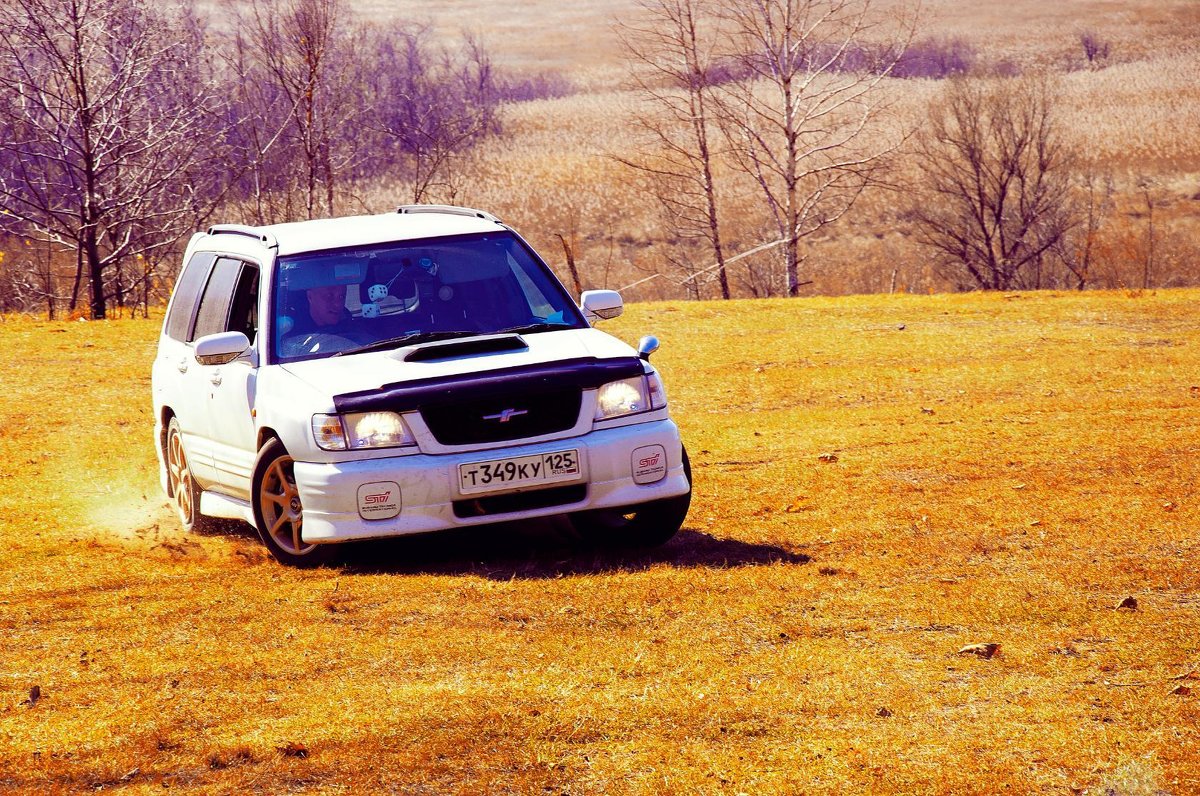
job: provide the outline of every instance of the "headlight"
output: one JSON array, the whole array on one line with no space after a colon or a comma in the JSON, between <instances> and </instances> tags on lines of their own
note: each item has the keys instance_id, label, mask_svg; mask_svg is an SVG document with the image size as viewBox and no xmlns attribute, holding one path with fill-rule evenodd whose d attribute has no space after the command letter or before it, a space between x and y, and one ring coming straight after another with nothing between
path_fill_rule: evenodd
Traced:
<instances>
[{"instance_id":1,"label":"headlight","mask_svg":"<svg viewBox=\"0 0 1200 796\"><path fill-rule=\"evenodd\" d=\"M344 415L342 418L347 434L350 449L391 447L415 444L415 440L410 433L400 415L394 412L369 412Z\"/></svg>"},{"instance_id":2,"label":"headlight","mask_svg":"<svg viewBox=\"0 0 1200 796\"><path fill-rule=\"evenodd\" d=\"M351 450L396 447L417 444L400 415L394 412L367 412L342 415L314 415L312 422L314 437L319 447L328 450Z\"/></svg>"},{"instance_id":3,"label":"headlight","mask_svg":"<svg viewBox=\"0 0 1200 796\"><path fill-rule=\"evenodd\" d=\"M651 406L645 377L635 377L606 384L599 389L597 396L597 407L594 420L604 420L647 411Z\"/></svg>"}]
</instances>

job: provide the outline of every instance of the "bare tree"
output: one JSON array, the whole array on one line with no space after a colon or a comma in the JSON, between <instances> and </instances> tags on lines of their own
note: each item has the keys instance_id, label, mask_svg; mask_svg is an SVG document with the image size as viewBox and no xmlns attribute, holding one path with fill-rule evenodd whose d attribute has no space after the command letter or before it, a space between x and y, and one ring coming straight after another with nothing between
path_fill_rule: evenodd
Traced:
<instances>
[{"instance_id":1,"label":"bare tree","mask_svg":"<svg viewBox=\"0 0 1200 796\"><path fill-rule=\"evenodd\" d=\"M1081 177L1075 191L1074 206L1078 222L1050 249L1062 264L1077 290L1084 290L1092 280L1095 269L1098 239L1102 228L1113 209L1113 197L1115 190L1111 174L1100 174L1089 168Z\"/></svg>"},{"instance_id":2,"label":"bare tree","mask_svg":"<svg viewBox=\"0 0 1200 796\"><path fill-rule=\"evenodd\" d=\"M1142 289L1149 289L1152 279L1155 263L1156 233L1154 211L1157 199L1155 195L1155 183L1152 179L1143 177L1138 182L1138 187L1141 193L1145 206L1147 223L1145 253L1143 260Z\"/></svg>"},{"instance_id":3,"label":"bare tree","mask_svg":"<svg viewBox=\"0 0 1200 796\"><path fill-rule=\"evenodd\" d=\"M237 93L242 144L250 164L251 192L259 222L335 214L340 182L355 165L355 142L361 108L357 91L361 79L363 30L344 21L341 0L252 0L245 9L231 6L236 20L231 59ZM302 198L302 207L294 207L290 199L294 191Z\"/></svg>"},{"instance_id":4,"label":"bare tree","mask_svg":"<svg viewBox=\"0 0 1200 796\"><path fill-rule=\"evenodd\" d=\"M380 136L374 147L384 159L398 165L412 192L411 201L421 203L435 197L454 202L460 190L457 164L461 155L480 139L499 130L499 90L489 54L475 38L464 34L457 48L440 47L432 43L432 31L426 26L403 24L382 31L373 41L374 66L366 83L366 103L373 109L367 126Z\"/></svg>"},{"instance_id":5,"label":"bare tree","mask_svg":"<svg viewBox=\"0 0 1200 796\"><path fill-rule=\"evenodd\" d=\"M105 318L110 298L121 304L132 285L121 270L122 264L173 246L212 200L217 181L212 170L200 166L211 156L212 130L209 124L219 101L198 60L203 30L193 17L165 14L146 0L7 0L0 9L0 225L9 232L53 244L77 255L77 271L69 305L74 310L85 274L90 286L90 308L93 318Z\"/></svg>"},{"instance_id":6,"label":"bare tree","mask_svg":"<svg viewBox=\"0 0 1200 796\"><path fill-rule=\"evenodd\" d=\"M615 159L645 175L673 230L685 241L702 240L712 252L722 298L729 299L730 294L713 171L715 155L713 148L712 90L721 70L727 65L717 53L717 35L709 0L640 0L639 5L644 13L642 20L619 23L618 31L626 51L634 64L633 85L647 105L647 111L636 116L636 125L648 136L653 149L636 156L615 155ZM690 273L687 283L696 289L696 273ZM680 264L685 271L695 271L686 263Z\"/></svg>"},{"instance_id":7,"label":"bare tree","mask_svg":"<svg viewBox=\"0 0 1200 796\"><path fill-rule=\"evenodd\" d=\"M801 240L842 217L867 187L879 181L882 165L904 140L903 132L886 127L888 103L880 87L910 43L917 15L901 4L885 14L869 0L724 0L722 15L740 54L743 77L721 86L721 118L734 159L758 186L784 252L787 295L796 295L800 288Z\"/></svg>"},{"instance_id":8,"label":"bare tree","mask_svg":"<svg viewBox=\"0 0 1200 796\"><path fill-rule=\"evenodd\" d=\"M54 321L59 302L64 298L59 292L54 267L52 251L34 253L28 239L25 246L12 246L11 256L6 256L9 252L0 251L0 313L15 311L29 313L44 303L47 319ZM5 238L0 237L0 245Z\"/></svg>"},{"instance_id":9,"label":"bare tree","mask_svg":"<svg viewBox=\"0 0 1200 796\"><path fill-rule=\"evenodd\" d=\"M930 107L927 127L918 138L918 156L924 189L914 209L918 240L940 254L944 267L982 289L1003 290L1036 285L1030 278L1045 256L1076 223L1070 193L1072 155L1059 136L1054 87L1045 77L987 82L956 78Z\"/></svg>"}]
</instances>

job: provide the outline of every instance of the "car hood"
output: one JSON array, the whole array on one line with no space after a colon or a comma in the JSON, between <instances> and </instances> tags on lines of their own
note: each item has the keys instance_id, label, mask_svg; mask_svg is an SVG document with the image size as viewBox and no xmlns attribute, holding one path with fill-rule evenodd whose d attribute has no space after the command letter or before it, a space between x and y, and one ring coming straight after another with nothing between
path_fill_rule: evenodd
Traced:
<instances>
[{"instance_id":1,"label":"car hood","mask_svg":"<svg viewBox=\"0 0 1200 796\"><path fill-rule=\"evenodd\" d=\"M628 345L601 331L588 328L520 335L527 347L517 350L470 354L429 361L404 361L405 357L423 346L407 346L393 350L287 363L279 367L324 395L330 396L367 391L404 382L484 373L488 371L590 357L601 359L636 356L636 352Z\"/></svg>"}]
</instances>

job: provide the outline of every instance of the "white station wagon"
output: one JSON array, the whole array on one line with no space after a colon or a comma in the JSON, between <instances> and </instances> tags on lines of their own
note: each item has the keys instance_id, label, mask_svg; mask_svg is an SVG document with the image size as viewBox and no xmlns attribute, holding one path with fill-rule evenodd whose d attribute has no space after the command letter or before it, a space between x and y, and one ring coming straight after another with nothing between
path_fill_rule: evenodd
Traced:
<instances>
[{"instance_id":1,"label":"white station wagon","mask_svg":"<svg viewBox=\"0 0 1200 796\"><path fill-rule=\"evenodd\" d=\"M329 560L334 544L566 513L583 538L620 544L655 545L670 539L684 521L691 497L691 473L660 377L648 360L658 341L644 337L637 351L590 325L621 313L622 299L614 291L586 291L577 306L547 266L519 235L490 214L465 208L423 205L402 207L395 213L254 227L218 225L192 238L168 309L153 369L153 399L162 486L188 529L202 527L210 517L244 519L255 526L268 549L282 563L307 567Z\"/></svg>"}]
</instances>

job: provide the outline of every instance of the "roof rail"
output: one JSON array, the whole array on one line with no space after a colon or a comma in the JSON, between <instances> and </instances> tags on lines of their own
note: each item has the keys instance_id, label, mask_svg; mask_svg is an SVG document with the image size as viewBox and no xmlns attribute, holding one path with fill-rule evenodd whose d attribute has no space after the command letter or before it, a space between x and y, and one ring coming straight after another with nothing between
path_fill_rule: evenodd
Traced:
<instances>
[{"instance_id":1,"label":"roof rail","mask_svg":"<svg viewBox=\"0 0 1200 796\"><path fill-rule=\"evenodd\" d=\"M229 234L238 235L255 239L268 248L278 248L278 242L274 235L255 227L233 224L218 224L210 227L207 231L208 235Z\"/></svg>"},{"instance_id":2,"label":"roof rail","mask_svg":"<svg viewBox=\"0 0 1200 796\"><path fill-rule=\"evenodd\" d=\"M496 223L501 223L499 218L487 212L470 208L446 205L428 204L416 204L412 205L402 205L397 208L397 214L433 213L448 214L478 218Z\"/></svg>"}]
</instances>

